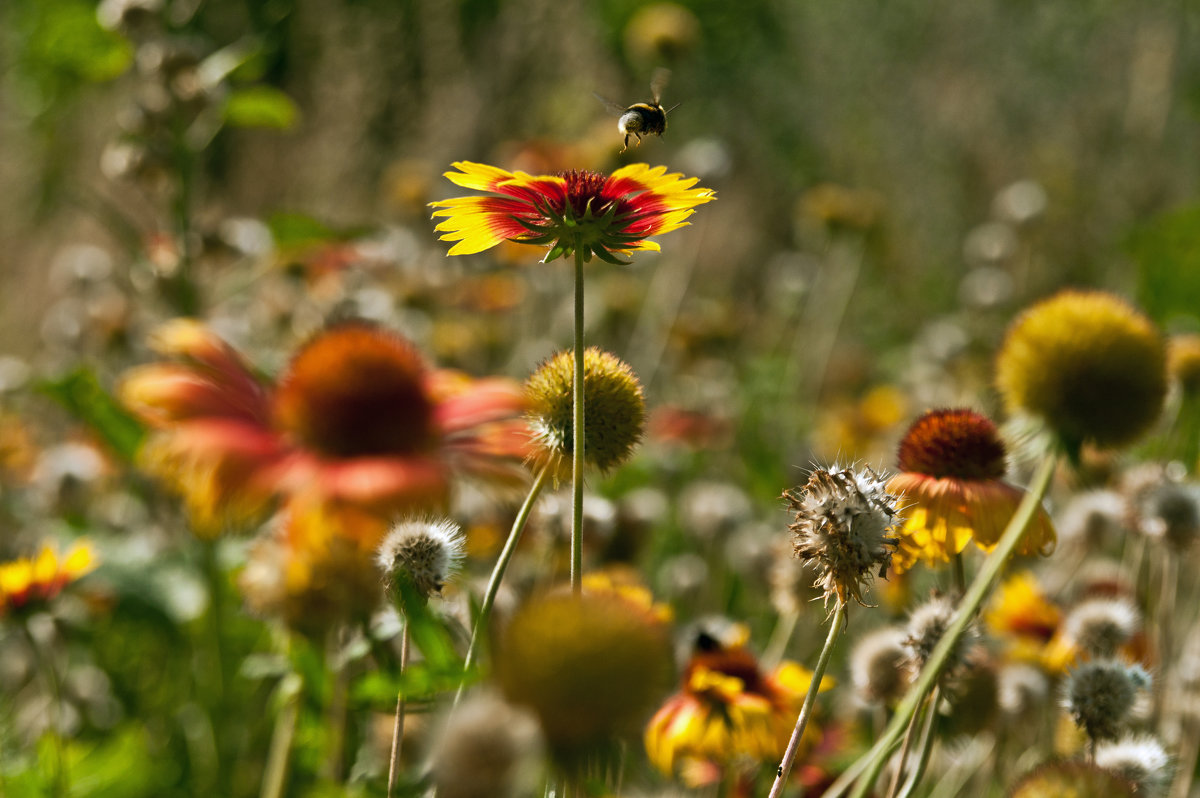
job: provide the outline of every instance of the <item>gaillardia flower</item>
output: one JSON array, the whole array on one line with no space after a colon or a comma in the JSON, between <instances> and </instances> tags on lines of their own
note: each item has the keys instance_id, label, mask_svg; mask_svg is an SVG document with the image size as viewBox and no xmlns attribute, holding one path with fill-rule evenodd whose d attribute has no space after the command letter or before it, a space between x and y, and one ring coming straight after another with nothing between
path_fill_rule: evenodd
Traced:
<instances>
[{"instance_id":1,"label":"gaillardia flower","mask_svg":"<svg viewBox=\"0 0 1200 798\"><path fill-rule=\"evenodd\" d=\"M473 380L460 373L430 370L413 345L399 335L366 323L350 322L328 328L303 344L274 385L252 373L239 354L196 321L181 320L168 324L156 337L157 348L172 361L138 367L126 375L119 393L124 403L157 431L140 452L142 465L184 496L198 533L218 534L226 524L257 518L275 496L327 500L364 508L386 516L399 512L435 509L445 502L451 472L472 474L488 479L520 480L519 460L527 449L527 432L520 416L524 404L517 384L503 379Z\"/></svg>"},{"instance_id":2,"label":"gaillardia flower","mask_svg":"<svg viewBox=\"0 0 1200 798\"><path fill-rule=\"evenodd\" d=\"M643 388L631 368L614 355L591 346L584 352L584 398L587 411L584 426L584 463L606 473L629 459L643 435L646 415ZM539 463L548 465L559 478L570 478L573 447L573 396L574 364L572 352L564 351L548 359L530 376L525 385L528 424L534 437L531 458Z\"/></svg>"},{"instance_id":3,"label":"gaillardia flower","mask_svg":"<svg viewBox=\"0 0 1200 798\"><path fill-rule=\"evenodd\" d=\"M97 567L92 546L84 541L71 547L66 553L60 555L54 547L47 545L43 547L37 556L0 563L0 613L25 611L39 608L60 593L65 586Z\"/></svg>"},{"instance_id":4,"label":"gaillardia flower","mask_svg":"<svg viewBox=\"0 0 1200 798\"><path fill-rule=\"evenodd\" d=\"M667 775L677 775L690 786L698 786L722 777L728 768L756 767L763 762L779 759L786 747L798 712L811 685L812 673L795 662L785 661L773 670L764 671L746 645L749 630L739 623L720 636L703 631L698 634L683 677L681 691L669 697L647 725L644 742L651 763ZM811 725L804 737L808 744L818 733ZM831 679L822 679L821 691L832 687Z\"/></svg>"},{"instance_id":5,"label":"gaillardia flower","mask_svg":"<svg viewBox=\"0 0 1200 798\"><path fill-rule=\"evenodd\" d=\"M587 261L593 254L606 261L621 263L620 256L639 250L659 250L659 246L647 238L684 227L695 207L716 198L712 190L694 187L697 180L644 164L629 164L608 176L590 171L570 171L558 175L538 176L465 161L452 164L458 171L444 173L451 182L468 189L490 192L495 196L459 197L432 203L434 218L445 217L435 228L442 240L455 242L449 255L480 253L507 240L549 248L545 262L577 252Z\"/></svg>"},{"instance_id":6,"label":"gaillardia flower","mask_svg":"<svg viewBox=\"0 0 1200 798\"><path fill-rule=\"evenodd\" d=\"M949 561L972 540L981 548L988 551L996 544L1024 495L1022 490L1003 481L1006 452L995 425L985 416L967 409L931 410L916 420L901 441L898 457L900 472L889 481L888 490L903 495L909 504L893 564L897 572L904 572L920 560L931 566ZM1040 509L1026 532L1019 552L1049 554L1057 541L1049 516Z\"/></svg>"},{"instance_id":7,"label":"gaillardia flower","mask_svg":"<svg viewBox=\"0 0 1200 798\"><path fill-rule=\"evenodd\" d=\"M1029 308L1011 324L997 360L997 383L1009 412L1026 414L1042 420L1072 454L1088 441L1102 447L1119 447L1134 441L1159 418L1167 388L1166 349L1162 336L1149 319L1118 297L1099 291L1064 291Z\"/></svg>"}]
</instances>

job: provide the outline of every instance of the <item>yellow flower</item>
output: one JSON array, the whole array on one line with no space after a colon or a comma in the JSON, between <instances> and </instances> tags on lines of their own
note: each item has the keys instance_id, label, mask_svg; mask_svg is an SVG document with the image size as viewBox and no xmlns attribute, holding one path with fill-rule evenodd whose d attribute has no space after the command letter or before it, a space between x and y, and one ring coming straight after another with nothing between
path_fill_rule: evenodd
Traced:
<instances>
[{"instance_id":1,"label":"yellow flower","mask_svg":"<svg viewBox=\"0 0 1200 798\"><path fill-rule=\"evenodd\" d=\"M700 777L719 777L721 770L748 759L759 763L781 757L792 731L795 718L811 684L812 673L795 662L785 661L772 671L763 673L755 657L744 646L745 634L723 643L703 632L685 672L681 690L667 700L650 721L645 732L645 745L651 763L668 776L678 774L691 786L701 786ZM804 737L807 743L819 733L811 724ZM833 686L831 678L822 679L821 692Z\"/></svg>"},{"instance_id":2,"label":"yellow flower","mask_svg":"<svg viewBox=\"0 0 1200 798\"><path fill-rule=\"evenodd\" d=\"M444 175L458 186L499 195L459 197L432 203L434 218L445 217L435 228L442 240L455 242L449 255L480 253L508 240L549 248L545 262L580 251L586 261L594 254L608 262L621 262L617 256L640 250L658 251L659 246L647 238L684 227L695 207L716 198L712 190L693 187L698 179L666 172L666 168L637 164L627 165L608 176L594 172L573 170L556 175L532 175L522 172L511 172L489 165L463 161L452 164L458 170Z\"/></svg>"},{"instance_id":3,"label":"yellow flower","mask_svg":"<svg viewBox=\"0 0 1200 798\"><path fill-rule=\"evenodd\" d=\"M36 557L22 558L0 564L0 613L7 610L16 611L34 608L52 599L68 584L94 569L96 565L94 551L87 542L79 542L61 556L53 546L45 545Z\"/></svg>"},{"instance_id":4,"label":"yellow flower","mask_svg":"<svg viewBox=\"0 0 1200 798\"><path fill-rule=\"evenodd\" d=\"M984 621L990 631L1005 644L1007 658L1038 665L1049 673L1063 673L1076 657L1076 648L1064 639L1062 633L1063 614L1060 608L1045 595L1033 573L1026 571L1014 575L1001 583L984 615Z\"/></svg>"},{"instance_id":5,"label":"yellow flower","mask_svg":"<svg viewBox=\"0 0 1200 798\"><path fill-rule=\"evenodd\" d=\"M889 491L904 495L909 504L893 565L898 574L908 570L920 559L930 566L949 561L973 540L981 549L989 550L995 545L1022 498L1024 491L1003 481L1006 452L994 424L982 415L966 408L929 411L912 424L901 443L898 456L900 472L888 484ZM1056 534L1047 514L1040 510L1027 531L1020 552L1050 554L1056 542Z\"/></svg>"}]
</instances>

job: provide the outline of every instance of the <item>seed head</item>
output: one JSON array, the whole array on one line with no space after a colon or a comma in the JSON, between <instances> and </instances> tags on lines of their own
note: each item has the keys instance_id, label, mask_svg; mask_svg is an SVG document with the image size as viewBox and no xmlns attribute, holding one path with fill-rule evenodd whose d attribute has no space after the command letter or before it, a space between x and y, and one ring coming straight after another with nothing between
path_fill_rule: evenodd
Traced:
<instances>
[{"instance_id":1,"label":"seed head","mask_svg":"<svg viewBox=\"0 0 1200 798\"><path fill-rule=\"evenodd\" d=\"M888 626L874 630L861 638L852 651L850 659L850 670L853 684L859 696L865 703L891 705L901 697L909 684L908 653L905 646L908 634L900 627Z\"/></svg>"},{"instance_id":2,"label":"seed head","mask_svg":"<svg viewBox=\"0 0 1200 798\"><path fill-rule=\"evenodd\" d=\"M1073 608L1064 621L1064 634L1066 638L1093 658L1103 659L1114 657L1120 647L1129 643L1140 627L1141 619L1136 607L1128 599L1099 597L1085 600Z\"/></svg>"},{"instance_id":3,"label":"seed head","mask_svg":"<svg viewBox=\"0 0 1200 798\"><path fill-rule=\"evenodd\" d=\"M834 467L830 470L815 468L805 486L783 493L796 517L789 527L793 536L794 555L812 566L817 575L814 585L823 591L826 606L832 596L841 604L851 598L863 605L862 592L869 584L872 573L885 574L898 540L892 533L898 521L897 498L886 490L886 480L868 467L857 470Z\"/></svg>"},{"instance_id":4,"label":"seed head","mask_svg":"<svg viewBox=\"0 0 1200 798\"><path fill-rule=\"evenodd\" d=\"M914 609L911 613L907 627L907 638L905 642L909 664L914 672L919 672L930 658L935 648L954 620L956 609L954 602L946 595L934 595L930 600ZM966 653L974 638L973 627L968 627L968 633L961 636L946 661L943 673L950 673L966 661Z\"/></svg>"},{"instance_id":5,"label":"seed head","mask_svg":"<svg viewBox=\"0 0 1200 798\"><path fill-rule=\"evenodd\" d=\"M1139 691L1150 686L1150 676L1139 666L1126 664L1113 660L1097 660L1082 664L1069 673L1065 687L1064 703L1074 720L1093 741L1116 739L1127 722Z\"/></svg>"},{"instance_id":6,"label":"seed head","mask_svg":"<svg viewBox=\"0 0 1200 798\"><path fill-rule=\"evenodd\" d=\"M1097 745L1094 755L1095 764L1120 776L1134 785L1139 798L1161 798L1167 794L1173 780L1174 769L1170 758L1159 741L1150 735L1129 735L1115 741L1107 741Z\"/></svg>"},{"instance_id":7,"label":"seed head","mask_svg":"<svg viewBox=\"0 0 1200 798\"><path fill-rule=\"evenodd\" d=\"M997 361L997 383L1010 413L1027 413L1043 420L1072 454L1086 441L1104 447L1119 447L1133 442L1158 418L1166 391L1166 358L1164 341L1150 320L1118 297L1098 291L1065 291L1026 310L1009 329Z\"/></svg>"},{"instance_id":8,"label":"seed head","mask_svg":"<svg viewBox=\"0 0 1200 798\"><path fill-rule=\"evenodd\" d=\"M452 521L412 520L396 524L380 544L377 556L377 562L384 575L385 581L390 587L400 578L409 578L417 592L423 599L440 592L443 586L457 571L464 556L464 536L459 526Z\"/></svg>"},{"instance_id":9,"label":"seed head","mask_svg":"<svg viewBox=\"0 0 1200 798\"><path fill-rule=\"evenodd\" d=\"M503 798L531 794L540 774L542 739L536 719L530 714L510 705L497 695L486 693L471 697L448 717L432 757L432 777L441 798Z\"/></svg>"},{"instance_id":10,"label":"seed head","mask_svg":"<svg viewBox=\"0 0 1200 798\"><path fill-rule=\"evenodd\" d=\"M1200 335L1188 334L1172 337L1168 343L1168 372L1185 396L1195 396L1200 394Z\"/></svg>"},{"instance_id":11,"label":"seed head","mask_svg":"<svg viewBox=\"0 0 1200 798\"><path fill-rule=\"evenodd\" d=\"M629 459L643 435L646 413L643 389L630 367L615 356L596 347L586 349L584 357L584 455L586 463L603 472L607 472ZM534 459L548 464L561 479L569 477L573 450L573 394L574 362L572 352L564 351L547 360L526 382L525 393L528 405L528 419L534 436L535 448Z\"/></svg>"}]
</instances>

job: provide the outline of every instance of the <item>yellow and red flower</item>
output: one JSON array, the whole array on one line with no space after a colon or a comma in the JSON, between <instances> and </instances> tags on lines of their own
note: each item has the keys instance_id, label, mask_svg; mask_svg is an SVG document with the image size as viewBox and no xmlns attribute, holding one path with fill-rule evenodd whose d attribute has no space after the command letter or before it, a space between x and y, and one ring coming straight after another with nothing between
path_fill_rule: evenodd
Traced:
<instances>
[{"instance_id":1,"label":"yellow and red flower","mask_svg":"<svg viewBox=\"0 0 1200 798\"><path fill-rule=\"evenodd\" d=\"M17 559L0 564L0 613L32 609L52 599L60 593L65 586L96 568L95 554L87 542L78 542L61 555L55 547L45 545L35 557Z\"/></svg>"},{"instance_id":2,"label":"yellow and red flower","mask_svg":"<svg viewBox=\"0 0 1200 798\"><path fill-rule=\"evenodd\" d=\"M449 255L476 254L508 241L548 247L545 262L578 252L588 261L593 254L608 262L621 262L619 256L635 251L660 249L648 238L684 227L695 207L716 198L712 190L694 187L697 180L644 164L630 164L607 176L596 172L573 170L556 175L532 175L483 164L463 161L452 164L458 171L444 173L449 180L459 186L496 195L459 197L432 203L434 218L445 217L435 228L442 240L455 242Z\"/></svg>"},{"instance_id":3,"label":"yellow and red flower","mask_svg":"<svg viewBox=\"0 0 1200 798\"><path fill-rule=\"evenodd\" d=\"M812 672L790 660L765 673L745 644L748 633L744 626L737 625L730 640L721 642L703 632L684 673L682 689L668 699L650 720L644 735L649 760L666 775L676 775L693 787L721 778L730 769L780 758L787 745L798 713L811 683ZM820 732L811 724L805 735L806 743L815 739ZM832 688L832 679L825 678L820 690Z\"/></svg>"},{"instance_id":4,"label":"yellow and red flower","mask_svg":"<svg viewBox=\"0 0 1200 798\"><path fill-rule=\"evenodd\" d=\"M145 467L183 495L199 534L217 534L227 525L260 517L274 498L300 496L353 506L383 515L440 507L446 499L451 472L471 474L491 480L519 480L528 441L520 385L505 379L474 380L457 372L429 370L415 347L399 335L366 323L352 322L328 328L301 347L274 385L254 374L237 352L197 321L179 320L168 324L153 341L159 352L173 360L135 368L123 381L120 398L141 418L157 430L139 454Z\"/></svg>"},{"instance_id":5,"label":"yellow and red flower","mask_svg":"<svg viewBox=\"0 0 1200 798\"><path fill-rule=\"evenodd\" d=\"M1004 481L1006 451L993 422L981 414L964 408L929 411L914 422L900 444L898 460L900 472L888 482L889 492L903 493L909 504L904 511L906 518L892 565L898 574L906 571L920 559L930 566L948 562L973 540L985 552L995 546L1025 493ZM1045 510L1039 510L1026 532L1019 551L1024 554L1050 554L1056 542L1056 533Z\"/></svg>"}]
</instances>

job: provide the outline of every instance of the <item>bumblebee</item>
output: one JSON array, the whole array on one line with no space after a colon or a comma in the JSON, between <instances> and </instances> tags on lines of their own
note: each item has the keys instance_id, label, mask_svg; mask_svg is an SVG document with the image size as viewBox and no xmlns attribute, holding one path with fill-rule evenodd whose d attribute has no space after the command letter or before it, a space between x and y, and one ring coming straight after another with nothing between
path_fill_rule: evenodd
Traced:
<instances>
[{"instance_id":1,"label":"bumblebee","mask_svg":"<svg viewBox=\"0 0 1200 798\"><path fill-rule=\"evenodd\" d=\"M660 136L665 132L667 125L667 113L679 104L665 110L661 103L661 94L669 77L669 70L658 69L651 83L652 101L636 103L627 107L612 102L598 94L594 95L612 112L619 117L618 130L624 137L622 153L627 150L630 136L635 136L639 145L643 135L655 135Z\"/></svg>"}]
</instances>

